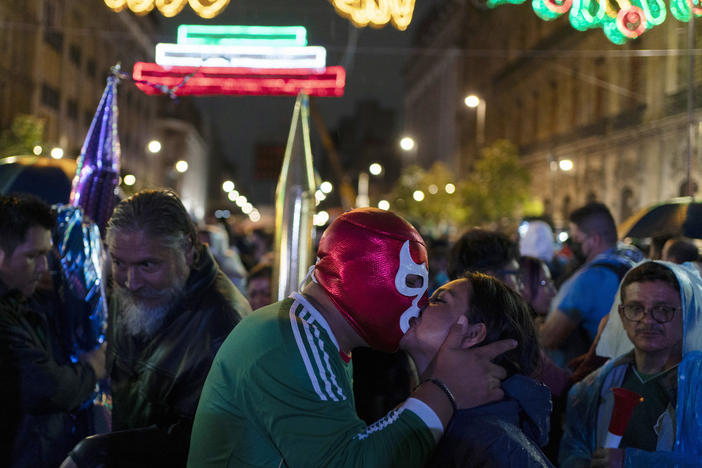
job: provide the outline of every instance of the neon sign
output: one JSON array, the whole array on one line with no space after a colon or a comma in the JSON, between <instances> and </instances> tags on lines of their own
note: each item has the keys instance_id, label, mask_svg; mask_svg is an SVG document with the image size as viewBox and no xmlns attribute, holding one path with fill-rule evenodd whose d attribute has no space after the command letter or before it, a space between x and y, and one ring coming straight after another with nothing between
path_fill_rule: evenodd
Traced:
<instances>
[{"instance_id":1,"label":"neon sign","mask_svg":"<svg viewBox=\"0 0 702 468\"><path fill-rule=\"evenodd\" d=\"M139 62L134 65L133 76L138 87L146 94L168 94L172 97L187 95L295 95L302 93L314 96L343 96L345 84L345 70L340 66L326 67L326 50L319 46L306 46L306 29L301 27L181 25L178 29L178 44L161 43L156 46L156 63Z\"/></svg>"},{"instance_id":2,"label":"neon sign","mask_svg":"<svg viewBox=\"0 0 702 468\"><path fill-rule=\"evenodd\" d=\"M145 93L153 95L163 93L162 87L174 90L173 94L177 96L190 95L295 95L302 93L312 96L329 97L338 97L343 95L345 83L345 71L343 67L337 66L328 67L319 72L309 69L256 69L221 67L164 67L154 63L137 62L134 66L133 74L137 87Z\"/></svg>"},{"instance_id":3,"label":"neon sign","mask_svg":"<svg viewBox=\"0 0 702 468\"><path fill-rule=\"evenodd\" d=\"M208 45L176 44L161 43L156 45L155 62L160 65L171 66L223 66L247 68L304 68L323 69L326 64L326 51L324 47L315 46L311 47L262 47L242 46Z\"/></svg>"},{"instance_id":4,"label":"neon sign","mask_svg":"<svg viewBox=\"0 0 702 468\"><path fill-rule=\"evenodd\" d=\"M189 25L183 24L178 27L177 34L177 43L182 44L258 46L295 47L307 45L306 28L302 26L254 26L232 25Z\"/></svg>"}]
</instances>

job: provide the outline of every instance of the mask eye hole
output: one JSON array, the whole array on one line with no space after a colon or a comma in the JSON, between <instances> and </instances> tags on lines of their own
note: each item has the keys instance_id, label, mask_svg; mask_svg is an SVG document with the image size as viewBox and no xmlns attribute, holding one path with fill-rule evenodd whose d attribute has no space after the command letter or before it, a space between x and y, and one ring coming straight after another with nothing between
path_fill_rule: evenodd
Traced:
<instances>
[{"instance_id":1,"label":"mask eye hole","mask_svg":"<svg viewBox=\"0 0 702 468\"><path fill-rule=\"evenodd\" d=\"M423 284L424 280L422 276L414 274L410 274L406 276L405 281L405 285L409 288L419 288L423 287Z\"/></svg>"}]
</instances>

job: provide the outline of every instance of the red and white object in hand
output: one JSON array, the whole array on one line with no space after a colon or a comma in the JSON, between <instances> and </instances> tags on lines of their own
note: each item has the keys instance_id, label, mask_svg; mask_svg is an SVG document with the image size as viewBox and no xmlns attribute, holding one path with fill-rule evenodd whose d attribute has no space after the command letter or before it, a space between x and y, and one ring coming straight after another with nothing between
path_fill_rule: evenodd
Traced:
<instances>
[{"instance_id":1,"label":"red and white object in hand","mask_svg":"<svg viewBox=\"0 0 702 468\"><path fill-rule=\"evenodd\" d=\"M632 391L622 388L612 388L615 398L614 406L607 434L603 446L605 448L618 448L631 416L634 409L639 403L643 402L644 398Z\"/></svg>"}]
</instances>

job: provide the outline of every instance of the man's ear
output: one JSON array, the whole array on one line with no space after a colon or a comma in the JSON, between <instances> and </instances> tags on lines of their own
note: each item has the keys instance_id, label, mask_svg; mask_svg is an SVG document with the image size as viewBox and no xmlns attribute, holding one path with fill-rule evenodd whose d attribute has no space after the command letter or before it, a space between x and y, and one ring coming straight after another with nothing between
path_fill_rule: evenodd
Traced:
<instances>
[{"instance_id":1,"label":"man's ear","mask_svg":"<svg viewBox=\"0 0 702 468\"><path fill-rule=\"evenodd\" d=\"M486 335L486 327L484 323L476 323L474 324L468 324L461 342L461 347L464 349L470 348L480 343L485 339Z\"/></svg>"}]
</instances>

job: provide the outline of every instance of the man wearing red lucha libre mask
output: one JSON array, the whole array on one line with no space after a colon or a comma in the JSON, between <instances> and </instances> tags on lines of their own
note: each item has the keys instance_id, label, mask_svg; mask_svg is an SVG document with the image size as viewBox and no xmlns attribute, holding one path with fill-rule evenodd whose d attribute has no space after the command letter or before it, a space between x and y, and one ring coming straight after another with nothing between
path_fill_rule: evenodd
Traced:
<instances>
[{"instance_id":1,"label":"man wearing red lucha libre mask","mask_svg":"<svg viewBox=\"0 0 702 468\"><path fill-rule=\"evenodd\" d=\"M368 208L348 211L333 222L321 238L312 280L302 291L281 302L260 309L239 324L221 346L206 381L195 418L188 461L189 467L220 466L356 467L422 466L457 408L468 408L503 398L500 382L506 372L489 361L516 344L509 340L467 350L462 344L467 321L458 319L423 377L424 381L404 403L370 426L357 417L353 400L350 355L352 349L365 346L394 352L426 301L427 279L427 252L422 237L409 223L389 212ZM460 362L461 372L455 372Z\"/></svg>"}]
</instances>

